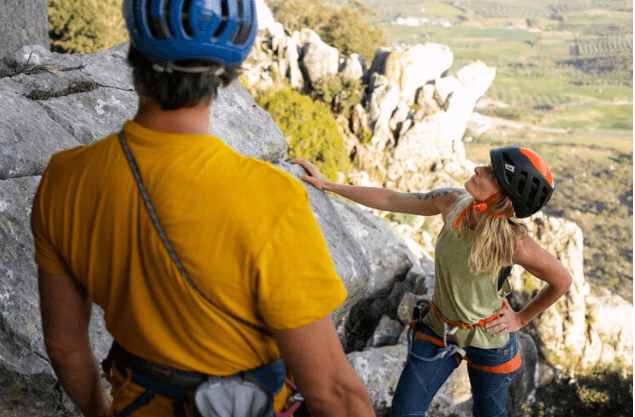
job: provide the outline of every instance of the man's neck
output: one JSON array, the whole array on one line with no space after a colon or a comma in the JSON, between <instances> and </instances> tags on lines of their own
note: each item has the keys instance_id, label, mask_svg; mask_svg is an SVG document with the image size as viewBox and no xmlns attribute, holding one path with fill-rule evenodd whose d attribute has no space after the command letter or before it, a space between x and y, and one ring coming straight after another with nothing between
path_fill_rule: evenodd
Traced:
<instances>
[{"instance_id":1,"label":"man's neck","mask_svg":"<svg viewBox=\"0 0 635 417\"><path fill-rule=\"evenodd\" d=\"M168 133L211 135L210 118L210 112L211 102L208 100L203 100L193 107L184 107L177 110L162 110L160 104L155 100L145 100L141 99L139 105L139 109L133 121L145 127L155 130Z\"/></svg>"}]
</instances>

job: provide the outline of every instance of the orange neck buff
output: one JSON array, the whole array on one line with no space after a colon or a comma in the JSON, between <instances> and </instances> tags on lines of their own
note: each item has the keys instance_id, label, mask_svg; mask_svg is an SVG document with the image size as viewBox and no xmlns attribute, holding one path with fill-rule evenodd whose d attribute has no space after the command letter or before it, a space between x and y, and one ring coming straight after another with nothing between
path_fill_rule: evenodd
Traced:
<instances>
[{"instance_id":1,"label":"orange neck buff","mask_svg":"<svg viewBox=\"0 0 635 417\"><path fill-rule=\"evenodd\" d=\"M492 213L489 209L489 204L493 202L501 193L496 193L487 198L488 199L481 203L477 203L475 202L469 205L458 217L455 223L454 227L458 228L460 223L470 210L473 209L478 212L482 213L486 212L494 217L510 217L514 214L506 213L502 214L498 214Z\"/></svg>"}]
</instances>

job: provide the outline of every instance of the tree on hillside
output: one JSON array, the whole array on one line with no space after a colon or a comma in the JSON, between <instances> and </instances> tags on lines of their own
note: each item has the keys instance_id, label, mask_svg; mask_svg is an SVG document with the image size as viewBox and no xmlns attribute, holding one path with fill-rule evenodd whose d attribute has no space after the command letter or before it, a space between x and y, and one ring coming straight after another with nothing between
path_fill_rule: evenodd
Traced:
<instances>
[{"instance_id":1,"label":"tree on hillside","mask_svg":"<svg viewBox=\"0 0 635 417\"><path fill-rule=\"evenodd\" d=\"M48 0L49 36L53 52L70 53L91 53L108 48L122 42L126 41L128 37L121 12L121 0L103 0L99 1L93 0Z\"/></svg>"},{"instance_id":2,"label":"tree on hillside","mask_svg":"<svg viewBox=\"0 0 635 417\"><path fill-rule=\"evenodd\" d=\"M370 28L368 24L358 12L348 7L346 7L331 15L327 23L322 30L321 37L326 43L335 47L345 55L356 53L365 57L368 62L372 60L378 47L385 45L385 42L382 30L378 28Z\"/></svg>"}]
</instances>

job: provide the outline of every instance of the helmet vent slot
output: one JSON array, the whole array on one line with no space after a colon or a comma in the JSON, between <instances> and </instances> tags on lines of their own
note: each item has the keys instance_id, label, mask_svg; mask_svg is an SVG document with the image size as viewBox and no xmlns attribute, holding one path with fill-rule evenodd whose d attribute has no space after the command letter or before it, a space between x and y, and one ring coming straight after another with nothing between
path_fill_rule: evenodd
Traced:
<instances>
[{"instance_id":1,"label":"helmet vent slot","mask_svg":"<svg viewBox=\"0 0 635 417\"><path fill-rule=\"evenodd\" d=\"M530 188L528 197L530 201L535 201L533 200L537 197L538 191L540 188L540 180L535 177L534 177L531 182L531 186Z\"/></svg>"},{"instance_id":2,"label":"helmet vent slot","mask_svg":"<svg viewBox=\"0 0 635 417\"><path fill-rule=\"evenodd\" d=\"M244 10L244 6L250 7L250 4L239 0L238 5L238 11L239 17L237 26L234 32L233 38L233 43L237 45L241 45L245 43L248 39L249 35L251 31L252 25L243 23L247 19L244 19L245 16L249 16L253 14L253 11L249 10Z\"/></svg>"},{"instance_id":3,"label":"helmet vent slot","mask_svg":"<svg viewBox=\"0 0 635 417\"><path fill-rule=\"evenodd\" d=\"M527 173L523 171L519 174L518 181L518 188L517 188L520 195L525 195L525 189L527 185Z\"/></svg>"},{"instance_id":4,"label":"helmet vent slot","mask_svg":"<svg viewBox=\"0 0 635 417\"><path fill-rule=\"evenodd\" d=\"M174 34L170 31L172 30L171 21L170 17L171 17L170 11L171 2L170 0L166 0L164 3L164 7L163 14L165 17L165 27L167 31L167 37L172 38L174 38Z\"/></svg>"},{"instance_id":5,"label":"helmet vent slot","mask_svg":"<svg viewBox=\"0 0 635 417\"><path fill-rule=\"evenodd\" d=\"M222 35L226 27L228 19L229 19L229 11L228 0L222 0L221 3L221 22L216 32L213 37L213 40L218 40Z\"/></svg>"},{"instance_id":6,"label":"helmet vent slot","mask_svg":"<svg viewBox=\"0 0 635 417\"><path fill-rule=\"evenodd\" d=\"M548 200L548 191L547 189L543 187L540 191L541 191L539 200L539 204L540 206L545 205Z\"/></svg>"},{"instance_id":7,"label":"helmet vent slot","mask_svg":"<svg viewBox=\"0 0 635 417\"><path fill-rule=\"evenodd\" d=\"M162 16L152 16L151 10L152 2L148 1L146 3L146 16L148 16L148 28L152 36L153 37L160 40L164 40L173 37L168 28L167 22L163 20L163 17L169 18L169 1L164 1L164 9L162 12Z\"/></svg>"},{"instance_id":8,"label":"helmet vent slot","mask_svg":"<svg viewBox=\"0 0 635 417\"><path fill-rule=\"evenodd\" d=\"M191 7L192 0L185 0L183 6L183 8L181 12L181 23L184 31L189 38L193 38L194 37L194 33L193 29L190 24L187 11L189 11Z\"/></svg>"}]
</instances>

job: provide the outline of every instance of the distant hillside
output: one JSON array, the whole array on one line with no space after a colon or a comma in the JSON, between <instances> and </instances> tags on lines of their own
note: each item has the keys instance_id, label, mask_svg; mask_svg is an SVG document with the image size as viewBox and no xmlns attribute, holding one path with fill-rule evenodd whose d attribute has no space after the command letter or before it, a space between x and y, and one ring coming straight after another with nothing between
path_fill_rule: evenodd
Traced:
<instances>
[{"instance_id":1,"label":"distant hillside","mask_svg":"<svg viewBox=\"0 0 635 417\"><path fill-rule=\"evenodd\" d=\"M446 2L403 0L397 3L378 0L361 0L372 12L364 15L369 22L381 28L390 44L435 42L448 45L454 54L453 70L477 59L497 68L497 75L478 111L486 115L521 124L519 129L501 125L479 135L468 132L471 141L465 144L467 156L476 162L486 162L488 148L507 144L524 144L544 153L558 178L558 191L550 205L553 213L577 222L583 230L585 239L585 275L598 288L608 288L633 302L632 156L633 152L633 2L622 0L537 1L533 0L458 0ZM523 125L561 129L562 133L554 133L559 129L527 130ZM345 0L331 0L333 4L350 4Z\"/></svg>"}]
</instances>

